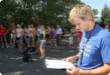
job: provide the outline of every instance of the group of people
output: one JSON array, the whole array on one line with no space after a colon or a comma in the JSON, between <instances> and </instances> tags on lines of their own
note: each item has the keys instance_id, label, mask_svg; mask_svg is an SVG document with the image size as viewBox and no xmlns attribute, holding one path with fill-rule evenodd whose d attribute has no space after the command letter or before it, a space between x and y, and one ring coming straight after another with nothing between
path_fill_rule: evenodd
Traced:
<instances>
[{"instance_id":1,"label":"group of people","mask_svg":"<svg viewBox=\"0 0 110 75\"><path fill-rule=\"evenodd\" d=\"M37 50L38 48L41 55L40 59L41 58L44 58L45 56L45 46L46 42L53 44L55 46L57 46L61 44L61 40L63 32L61 27L58 25L57 26L56 30L55 28L47 27L47 30L44 25L40 24L36 27L32 24L29 25L23 28L22 27L20 24L14 25L13 23L10 28L6 28L5 26L1 24L0 27L0 38L1 48L4 48L5 45L7 48L12 47L10 48L15 48L16 46L17 50L18 51L23 52L24 49L23 48L24 46L28 48L31 47L37 47ZM8 36L9 36L10 36L10 41L9 40L8 42L9 38L9 37L8 37L8 39L7 41L7 37ZM8 33L11 35L7 35L7 34Z\"/></svg>"},{"instance_id":2,"label":"group of people","mask_svg":"<svg viewBox=\"0 0 110 75\"><path fill-rule=\"evenodd\" d=\"M63 35L64 37L68 37L68 42L70 46L70 48L76 49L77 48L78 48L82 35L82 32L73 27L73 28L70 29L70 33L68 34Z\"/></svg>"}]
</instances>

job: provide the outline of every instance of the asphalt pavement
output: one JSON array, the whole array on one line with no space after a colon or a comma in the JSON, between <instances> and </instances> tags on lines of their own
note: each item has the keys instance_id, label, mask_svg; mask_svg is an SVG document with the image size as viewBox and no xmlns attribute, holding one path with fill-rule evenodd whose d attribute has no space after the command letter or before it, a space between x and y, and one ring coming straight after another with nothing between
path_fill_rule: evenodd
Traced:
<instances>
[{"instance_id":1,"label":"asphalt pavement","mask_svg":"<svg viewBox=\"0 0 110 75\"><path fill-rule=\"evenodd\" d=\"M40 57L40 54L37 54L37 53L33 55L33 61L31 62L24 62L22 61L22 57L23 55L19 52L15 51L17 50L13 48L1 48L0 46L0 72L4 75L67 75L65 71L65 70L48 69L45 66L45 64L43 60L38 58ZM79 51L77 50L79 49L75 48L74 49L69 46L68 43L64 43L64 41L61 46L57 46L57 47L51 45L47 45L46 48L46 59L62 59L69 56L74 55Z\"/></svg>"}]
</instances>

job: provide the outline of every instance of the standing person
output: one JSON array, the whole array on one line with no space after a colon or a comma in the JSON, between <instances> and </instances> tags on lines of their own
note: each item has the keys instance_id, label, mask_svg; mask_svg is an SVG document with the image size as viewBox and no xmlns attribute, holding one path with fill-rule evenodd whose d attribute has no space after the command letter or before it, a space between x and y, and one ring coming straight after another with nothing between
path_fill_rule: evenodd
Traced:
<instances>
[{"instance_id":1,"label":"standing person","mask_svg":"<svg viewBox=\"0 0 110 75\"><path fill-rule=\"evenodd\" d=\"M28 30L28 35L29 47L34 47L34 42L35 44L34 40L35 42L35 29L33 24L31 24Z\"/></svg>"},{"instance_id":2,"label":"standing person","mask_svg":"<svg viewBox=\"0 0 110 75\"><path fill-rule=\"evenodd\" d=\"M69 31L73 34L73 48L75 48L76 49L78 45L78 40L77 42L78 39L77 32L75 27L71 27L73 28Z\"/></svg>"},{"instance_id":3,"label":"standing person","mask_svg":"<svg viewBox=\"0 0 110 75\"><path fill-rule=\"evenodd\" d=\"M28 44L28 27L26 25L23 30L24 36L23 34L23 39L26 46L27 48Z\"/></svg>"},{"instance_id":4,"label":"standing person","mask_svg":"<svg viewBox=\"0 0 110 75\"><path fill-rule=\"evenodd\" d=\"M35 44L38 51L39 48L39 40L40 32L38 32L39 27L36 27L35 30Z\"/></svg>"},{"instance_id":5,"label":"standing person","mask_svg":"<svg viewBox=\"0 0 110 75\"><path fill-rule=\"evenodd\" d=\"M51 26L47 27L46 32L46 39L49 44L51 43L50 35L51 31L51 27L49 27Z\"/></svg>"},{"instance_id":6,"label":"standing person","mask_svg":"<svg viewBox=\"0 0 110 75\"><path fill-rule=\"evenodd\" d=\"M56 35L56 41L57 45L61 45L61 41L63 32L61 27L58 25L57 24Z\"/></svg>"},{"instance_id":7,"label":"standing person","mask_svg":"<svg viewBox=\"0 0 110 75\"><path fill-rule=\"evenodd\" d=\"M71 32L68 39L69 43L69 44L71 48L74 48L73 43L73 38L74 34L72 33Z\"/></svg>"},{"instance_id":8,"label":"standing person","mask_svg":"<svg viewBox=\"0 0 110 75\"><path fill-rule=\"evenodd\" d=\"M16 27L13 23L10 28L7 30L11 31L10 36L11 36L10 39L10 46L13 48L15 44L16 36Z\"/></svg>"},{"instance_id":9,"label":"standing person","mask_svg":"<svg viewBox=\"0 0 110 75\"><path fill-rule=\"evenodd\" d=\"M40 34L40 52L41 54L40 59L45 58L45 50L46 38L46 31L44 25L40 25L40 28L42 32Z\"/></svg>"},{"instance_id":10,"label":"standing person","mask_svg":"<svg viewBox=\"0 0 110 75\"><path fill-rule=\"evenodd\" d=\"M51 28L50 35L51 44L54 44L52 45L57 46L56 43L56 37L55 39L56 35L55 28Z\"/></svg>"},{"instance_id":11,"label":"standing person","mask_svg":"<svg viewBox=\"0 0 110 75\"><path fill-rule=\"evenodd\" d=\"M38 50L41 51L39 50L40 42L40 35L42 32L42 30L40 28L40 24L39 24L36 29L36 33L37 37L36 44Z\"/></svg>"},{"instance_id":12,"label":"standing person","mask_svg":"<svg viewBox=\"0 0 110 75\"><path fill-rule=\"evenodd\" d=\"M8 48L9 47L7 41L6 37L7 31L8 31L6 27L4 27L1 23L0 28L0 38L2 46L3 49L4 45L4 41L6 46Z\"/></svg>"},{"instance_id":13,"label":"standing person","mask_svg":"<svg viewBox=\"0 0 110 75\"><path fill-rule=\"evenodd\" d=\"M16 35L16 39L17 43L18 51L22 52L23 39L23 29L22 29L20 24L17 24Z\"/></svg>"},{"instance_id":14,"label":"standing person","mask_svg":"<svg viewBox=\"0 0 110 75\"><path fill-rule=\"evenodd\" d=\"M110 71L110 33L104 29L100 27L101 26L95 24L94 19L94 15L92 10L91 7L88 6L83 4L79 4L74 7L73 8L70 12L69 16L69 20L71 23L72 24L76 26L76 28L82 32L83 32L82 38L80 44L80 49L79 53L74 56L69 57L64 59L65 61L74 62L75 62L77 58L79 58L78 63L78 67L75 67L75 66L67 68L66 71L68 75L107 75Z\"/></svg>"}]
</instances>

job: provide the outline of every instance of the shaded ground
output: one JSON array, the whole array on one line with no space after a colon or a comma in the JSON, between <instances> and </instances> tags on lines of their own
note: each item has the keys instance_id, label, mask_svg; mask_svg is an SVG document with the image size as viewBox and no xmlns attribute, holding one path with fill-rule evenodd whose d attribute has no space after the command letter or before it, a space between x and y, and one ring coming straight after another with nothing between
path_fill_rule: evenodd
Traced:
<instances>
[{"instance_id":1,"label":"shaded ground","mask_svg":"<svg viewBox=\"0 0 110 75\"><path fill-rule=\"evenodd\" d=\"M39 56L39 54L35 54L34 57L33 62L26 63L22 61L22 55L14 49L10 48L6 49L8 48L0 48L0 72L4 75L67 75L65 71L59 70L50 69L46 69L43 61L39 59L40 54ZM63 43L61 46L57 47L56 47L49 45L46 46L46 58L51 59L55 58L57 59L61 59L69 56L72 55L76 54L78 51L77 49L73 49L69 47L67 43Z\"/></svg>"}]
</instances>

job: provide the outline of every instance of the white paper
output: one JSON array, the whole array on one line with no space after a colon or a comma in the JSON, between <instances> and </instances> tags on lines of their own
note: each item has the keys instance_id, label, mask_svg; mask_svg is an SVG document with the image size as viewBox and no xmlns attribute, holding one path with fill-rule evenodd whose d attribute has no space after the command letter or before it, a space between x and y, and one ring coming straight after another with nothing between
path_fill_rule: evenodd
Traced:
<instances>
[{"instance_id":1,"label":"white paper","mask_svg":"<svg viewBox=\"0 0 110 75\"><path fill-rule=\"evenodd\" d=\"M0 75L2 75L1 72Z\"/></svg>"},{"instance_id":2,"label":"white paper","mask_svg":"<svg viewBox=\"0 0 110 75\"><path fill-rule=\"evenodd\" d=\"M2 0L0 0L1 3Z\"/></svg>"},{"instance_id":3,"label":"white paper","mask_svg":"<svg viewBox=\"0 0 110 75\"><path fill-rule=\"evenodd\" d=\"M45 59L46 68L59 69L66 69L66 68L74 66L73 65L73 64L69 62L61 60L53 60Z\"/></svg>"}]
</instances>

